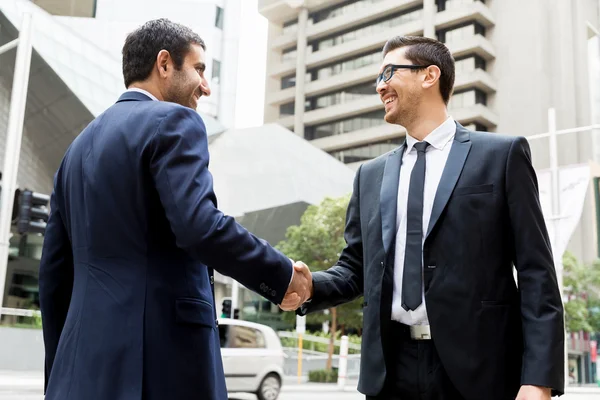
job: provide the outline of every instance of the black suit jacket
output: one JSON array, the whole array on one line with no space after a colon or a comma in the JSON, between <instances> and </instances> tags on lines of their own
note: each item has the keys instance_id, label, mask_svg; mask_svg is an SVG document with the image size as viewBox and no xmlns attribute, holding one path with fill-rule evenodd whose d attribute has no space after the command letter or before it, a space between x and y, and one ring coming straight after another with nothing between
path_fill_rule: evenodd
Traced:
<instances>
[{"instance_id":1,"label":"black suit jacket","mask_svg":"<svg viewBox=\"0 0 600 400\"><path fill-rule=\"evenodd\" d=\"M126 92L117 103L93 121L71 144L56 175L40 268L40 299L46 355L46 400L69 400L190 399L227 400L213 292L213 269L230 276L276 303L280 303L288 287L292 273L291 261L218 210L210 173L207 137L203 121L195 111L173 103L154 101L142 93Z\"/></svg>"},{"instance_id":2,"label":"black suit jacket","mask_svg":"<svg viewBox=\"0 0 600 400\"><path fill-rule=\"evenodd\" d=\"M564 386L564 329L563 310L548 236L539 201L537 179L531 161L529 145L525 138L469 131L457 123L457 132L436 195L424 246L425 297L433 339L441 360L454 385L466 399L479 400L514 399L521 385L552 387L554 395L562 393ZM374 396L382 390L386 376L385 353L392 338L388 337L392 301L397 197L402 156L405 150L404 144L394 151L361 165L356 175L353 194L347 212L345 239L347 243L336 266L326 271L313 273L314 293L311 301L297 311L301 315L342 304L364 294L364 313L359 392ZM518 288L513 277L513 264L518 273Z\"/></svg>"}]
</instances>

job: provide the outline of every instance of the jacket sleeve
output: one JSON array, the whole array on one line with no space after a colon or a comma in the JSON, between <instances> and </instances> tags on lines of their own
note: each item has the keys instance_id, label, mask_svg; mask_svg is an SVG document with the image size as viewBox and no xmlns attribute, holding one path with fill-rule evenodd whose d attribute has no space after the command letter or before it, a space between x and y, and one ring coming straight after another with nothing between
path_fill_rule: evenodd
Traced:
<instances>
[{"instance_id":1,"label":"jacket sleeve","mask_svg":"<svg viewBox=\"0 0 600 400\"><path fill-rule=\"evenodd\" d=\"M558 285L551 247L539 199L537 176L532 165L529 145L525 138L519 136L513 142L509 151L506 168L506 192L514 245L514 262L517 272L519 290L520 294L524 344L522 376L522 385L531 385L551 388L554 395L564 393L564 348L565 334L563 305Z\"/></svg>"},{"instance_id":2,"label":"jacket sleeve","mask_svg":"<svg viewBox=\"0 0 600 400\"><path fill-rule=\"evenodd\" d=\"M160 122L150 144L150 172L172 230L176 238L178 246L200 261L223 274L231 277L274 303L279 304L288 288L293 272L291 261L265 241L254 236L235 221L233 217L225 215L217 208L217 201L213 188L213 178L208 169L209 162L208 141L204 123L198 113L190 109L177 106L172 109Z\"/></svg>"},{"instance_id":3,"label":"jacket sleeve","mask_svg":"<svg viewBox=\"0 0 600 400\"><path fill-rule=\"evenodd\" d=\"M57 350L59 341L66 319L70 303L73 284L74 265L71 244L57 200L56 189L51 196L51 210L44 236L43 248L39 272L39 291L45 351L45 384L44 389L46 389Z\"/></svg>"}]
</instances>

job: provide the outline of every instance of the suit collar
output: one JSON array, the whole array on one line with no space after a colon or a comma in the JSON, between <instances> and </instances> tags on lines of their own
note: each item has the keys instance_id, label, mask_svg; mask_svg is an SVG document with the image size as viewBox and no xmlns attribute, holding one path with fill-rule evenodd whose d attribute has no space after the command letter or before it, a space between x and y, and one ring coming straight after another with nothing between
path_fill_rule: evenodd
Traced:
<instances>
[{"instance_id":1,"label":"suit collar","mask_svg":"<svg viewBox=\"0 0 600 400\"><path fill-rule=\"evenodd\" d=\"M407 140L402 145L387 155L384 169L380 194L380 208L382 228L382 236L385 253L388 254L396 235L397 200L399 183L399 179L403 155L407 148ZM462 171L471 147L470 132L459 123L454 121L456 128L451 150L438 187L434 201L431 218L426 237L431 233L447 204Z\"/></svg>"},{"instance_id":2,"label":"suit collar","mask_svg":"<svg viewBox=\"0 0 600 400\"><path fill-rule=\"evenodd\" d=\"M424 141L428 142L432 147L441 150L454 138L457 127L455 120L451 117L448 117L445 121L436 128L428 135L425 137ZM406 142L407 146L406 151L410 152L414 146L414 144L418 142L418 140L407 133L406 138Z\"/></svg>"},{"instance_id":3,"label":"suit collar","mask_svg":"<svg viewBox=\"0 0 600 400\"><path fill-rule=\"evenodd\" d=\"M426 241L434 228L446 206L461 174L468 155L470 151L471 147L470 135L469 131L460 124L456 122L456 133L453 144L451 149L435 195L431 216L426 236Z\"/></svg>"},{"instance_id":4,"label":"suit collar","mask_svg":"<svg viewBox=\"0 0 600 400\"><path fill-rule=\"evenodd\" d=\"M152 101L152 98L146 94L142 93L143 92L128 90L121 95L117 102L132 101Z\"/></svg>"},{"instance_id":5,"label":"suit collar","mask_svg":"<svg viewBox=\"0 0 600 400\"><path fill-rule=\"evenodd\" d=\"M386 161L384 169L380 194L380 207L382 227L382 236L385 253L389 255L389 250L396 234L397 198L401 165L403 155L407 147L406 140L402 145L388 155Z\"/></svg>"}]
</instances>

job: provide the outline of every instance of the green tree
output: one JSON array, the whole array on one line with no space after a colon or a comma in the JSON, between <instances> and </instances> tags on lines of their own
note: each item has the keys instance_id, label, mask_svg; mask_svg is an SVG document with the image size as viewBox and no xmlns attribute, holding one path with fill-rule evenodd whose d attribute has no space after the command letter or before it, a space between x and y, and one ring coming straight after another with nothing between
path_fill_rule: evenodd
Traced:
<instances>
[{"instance_id":1,"label":"green tree","mask_svg":"<svg viewBox=\"0 0 600 400\"><path fill-rule=\"evenodd\" d=\"M580 331L593 332L600 332L600 260L597 260L590 265L585 265L579 262L573 254L566 252L563 257L565 294L567 294L569 299L565 304L566 325L569 332L576 332Z\"/></svg>"},{"instance_id":2,"label":"green tree","mask_svg":"<svg viewBox=\"0 0 600 400\"><path fill-rule=\"evenodd\" d=\"M312 272L325 270L331 267L336 263L345 244L344 236L346 210L350 199L350 194L336 199L326 198L318 205L310 205L301 218L300 225L288 227L286 234L286 240L278 244L277 248L292 259L305 262ZM360 298L351 302L329 310L329 316L322 313L314 313L307 316L307 324L321 323L326 320L330 321L331 338L329 348L329 356L326 369L331 369L331 363L338 324L345 328L351 328L360 329L362 325L361 302ZM293 313L287 313L285 318L295 318Z\"/></svg>"}]
</instances>

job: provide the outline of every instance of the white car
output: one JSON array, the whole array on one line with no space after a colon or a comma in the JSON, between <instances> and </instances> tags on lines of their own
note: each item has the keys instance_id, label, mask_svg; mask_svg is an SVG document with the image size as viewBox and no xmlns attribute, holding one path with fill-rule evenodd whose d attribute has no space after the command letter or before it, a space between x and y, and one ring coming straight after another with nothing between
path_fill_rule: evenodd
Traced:
<instances>
[{"instance_id":1,"label":"white car","mask_svg":"<svg viewBox=\"0 0 600 400\"><path fill-rule=\"evenodd\" d=\"M283 370L285 355L282 348L280 340L276 333L271 327L264 325L236 319L219 319L219 331L223 364L227 388L229 393L242 392L253 393L261 400L276 400L279 396L284 374Z\"/></svg>"}]
</instances>

